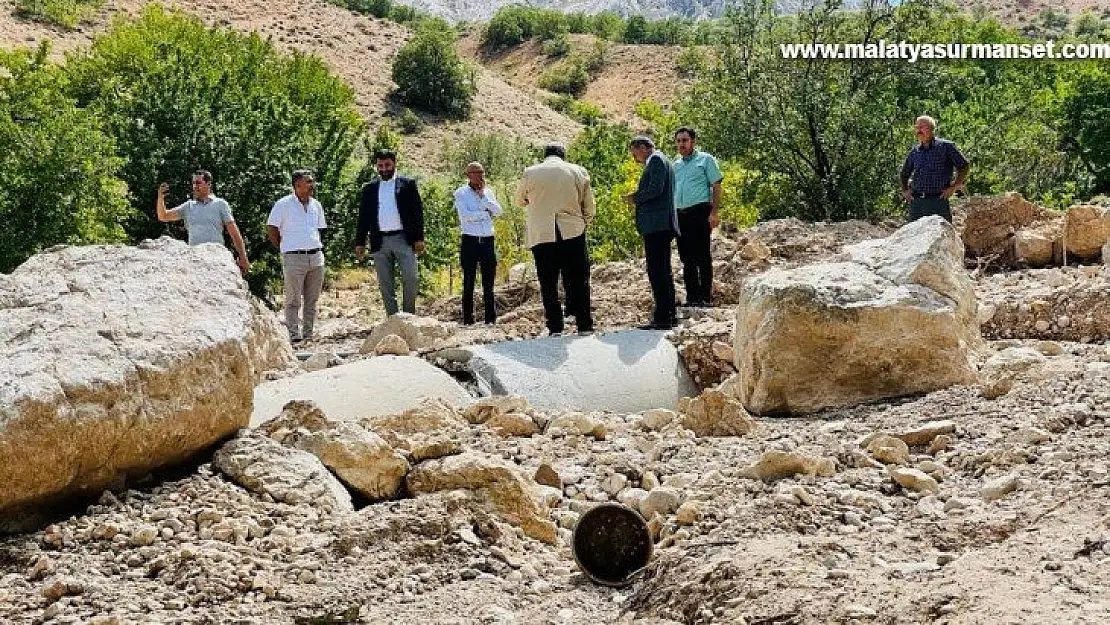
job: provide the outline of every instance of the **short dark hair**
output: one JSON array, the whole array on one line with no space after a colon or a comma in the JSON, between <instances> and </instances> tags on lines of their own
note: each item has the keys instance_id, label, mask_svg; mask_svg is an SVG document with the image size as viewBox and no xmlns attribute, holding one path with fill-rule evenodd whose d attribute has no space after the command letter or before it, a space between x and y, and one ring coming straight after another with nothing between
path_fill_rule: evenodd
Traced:
<instances>
[{"instance_id":1,"label":"short dark hair","mask_svg":"<svg viewBox=\"0 0 1110 625\"><path fill-rule=\"evenodd\" d=\"M309 178L314 176L313 172L308 169L297 169L292 172L292 182L294 185L301 180L305 178Z\"/></svg>"},{"instance_id":2,"label":"short dark hair","mask_svg":"<svg viewBox=\"0 0 1110 625\"><path fill-rule=\"evenodd\" d=\"M654 149L655 146L653 140L649 137L645 135L638 135L630 140L629 147L649 148Z\"/></svg>"},{"instance_id":3,"label":"short dark hair","mask_svg":"<svg viewBox=\"0 0 1110 625\"><path fill-rule=\"evenodd\" d=\"M198 170L193 173L193 177L201 177L206 183L211 184L213 180L212 174L206 170Z\"/></svg>"},{"instance_id":4,"label":"short dark hair","mask_svg":"<svg viewBox=\"0 0 1110 625\"><path fill-rule=\"evenodd\" d=\"M556 156L565 160L566 154L566 149L564 145L560 143L550 143L544 146L543 154L545 158L552 156Z\"/></svg>"},{"instance_id":5,"label":"short dark hair","mask_svg":"<svg viewBox=\"0 0 1110 625\"><path fill-rule=\"evenodd\" d=\"M374 160L393 160L395 163L397 159L397 155L395 151L391 149L379 149L374 151Z\"/></svg>"},{"instance_id":6,"label":"short dark hair","mask_svg":"<svg viewBox=\"0 0 1110 625\"><path fill-rule=\"evenodd\" d=\"M692 127L686 126L682 126L675 130L674 134L677 139L678 134L687 133L691 140L696 140L696 131Z\"/></svg>"}]
</instances>

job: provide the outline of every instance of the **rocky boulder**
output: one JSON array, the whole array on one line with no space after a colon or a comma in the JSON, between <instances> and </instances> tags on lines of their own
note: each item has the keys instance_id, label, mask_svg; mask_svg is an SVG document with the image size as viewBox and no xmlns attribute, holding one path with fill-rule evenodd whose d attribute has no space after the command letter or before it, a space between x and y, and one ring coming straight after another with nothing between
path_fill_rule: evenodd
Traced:
<instances>
[{"instance_id":1,"label":"rocky boulder","mask_svg":"<svg viewBox=\"0 0 1110 625\"><path fill-rule=\"evenodd\" d=\"M742 436L754 430L755 423L739 401L730 395L716 389L708 389L695 398L685 398L679 403L682 414L682 427L692 431L698 436Z\"/></svg>"},{"instance_id":2,"label":"rocky boulder","mask_svg":"<svg viewBox=\"0 0 1110 625\"><path fill-rule=\"evenodd\" d=\"M231 440L217 451L212 462L212 466L238 484L259 495L268 495L275 500L291 504L312 504L330 512L349 512L354 510L350 495L343 485L333 476L319 459L311 453L286 447L276 441L261 436L248 434Z\"/></svg>"},{"instance_id":3,"label":"rocky boulder","mask_svg":"<svg viewBox=\"0 0 1110 625\"><path fill-rule=\"evenodd\" d=\"M446 323L430 317L423 317L405 313L398 313L391 316L374 328L370 335L363 343L360 349L361 354L376 354L378 345L391 335L399 337L409 350L419 351L436 347L447 347L450 339L456 334L457 326L453 323ZM390 350L384 353L396 354L399 350L400 343L391 338Z\"/></svg>"},{"instance_id":4,"label":"rocky boulder","mask_svg":"<svg viewBox=\"0 0 1110 625\"><path fill-rule=\"evenodd\" d=\"M773 270L745 281L739 302L733 346L739 378L735 385L737 397L750 412L761 414L813 412L828 407L855 405L883 398L921 393L975 380L974 362L982 345L978 327L974 286L962 266L963 248L952 226L937 216L910 223L888 237L845 247L852 262L818 264L791 270Z\"/></svg>"},{"instance_id":5,"label":"rocky boulder","mask_svg":"<svg viewBox=\"0 0 1110 625\"><path fill-rule=\"evenodd\" d=\"M999 196L977 196L969 199L966 206L967 214L965 219L962 240L966 253L973 257L996 256L1002 263L1009 264L1013 261L1014 237L1020 231L1035 223L1054 217L1051 212L1041 208L1024 199L1020 194L1012 192Z\"/></svg>"},{"instance_id":6,"label":"rocky boulder","mask_svg":"<svg viewBox=\"0 0 1110 625\"><path fill-rule=\"evenodd\" d=\"M415 468L407 478L408 490L414 495L460 489L473 492L477 498L486 503L492 512L508 522L521 528L528 536L553 545L556 538L556 526L549 520L547 507L537 485L523 474L520 469L510 463L476 454L467 453L461 455L425 462Z\"/></svg>"},{"instance_id":7,"label":"rocky boulder","mask_svg":"<svg viewBox=\"0 0 1110 625\"><path fill-rule=\"evenodd\" d=\"M1065 235L1066 249L1068 256L1088 260L1100 257L1103 247L1110 239L1110 208L1093 205L1077 205L1069 208L1065 220Z\"/></svg>"},{"instance_id":8,"label":"rocky boulder","mask_svg":"<svg viewBox=\"0 0 1110 625\"><path fill-rule=\"evenodd\" d=\"M187 459L227 437L249 422L254 387L265 369L290 367L294 361L284 327L251 296L228 250L216 245L191 246L165 238L135 246L60 247L37 255L8 275L0 275L0 370L0 531L24 529L38 523L38 513L73 496L94 496L110 485Z\"/></svg>"}]
</instances>

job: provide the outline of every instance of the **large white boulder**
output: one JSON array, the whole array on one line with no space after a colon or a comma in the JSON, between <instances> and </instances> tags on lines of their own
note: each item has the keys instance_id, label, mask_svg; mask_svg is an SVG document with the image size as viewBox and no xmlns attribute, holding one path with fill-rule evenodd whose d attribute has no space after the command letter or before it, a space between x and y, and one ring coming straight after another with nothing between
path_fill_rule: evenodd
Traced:
<instances>
[{"instance_id":1,"label":"large white boulder","mask_svg":"<svg viewBox=\"0 0 1110 625\"><path fill-rule=\"evenodd\" d=\"M32 527L48 507L74 496L96 495L107 486L189 458L248 424L254 387L264 369L289 366L294 359L284 330L274 315L264 310L250 294L228 250L216 245L191 246L165 238L135 246L60 247L37 255L8 275L0 275L0 440L0 532Z\"/></svg>"},{"instance_id":2,"label":"large white boulder","mask_svg":"<svg viewBox=\"0 0 1110 625\"><path fill-rule=\"evenodd\" d=\"M851 260L769 272L745 281L737 310L734 350L739 377L734 392L748 410L756 414L807 413L829 407L853 405L888 397L917 394L975 380L974 364L983 343L978 330L974 286L962 266L963 247L953 227L937 216L911 222L885 239L868 241L844 248Z\"/></svg>"}]
</instances>

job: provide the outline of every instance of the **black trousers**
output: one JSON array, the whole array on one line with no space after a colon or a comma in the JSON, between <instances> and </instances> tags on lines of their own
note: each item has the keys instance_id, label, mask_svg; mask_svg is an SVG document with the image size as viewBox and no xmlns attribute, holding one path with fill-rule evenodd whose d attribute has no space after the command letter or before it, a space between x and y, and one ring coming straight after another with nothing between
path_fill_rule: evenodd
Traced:
<instances>
[{"instance_id":1,"label":"black trousers","mask_svg":"<svg viewBox=\"0 0 1110 625\"><path fill-rule=\"evenodd\" d=\"M686 300L688 304L703 303L708 305L711 301L713 268L710 247L711 228L709 222L711 207L710 203L702 203L677 211L681 235L677 239L677 248L683 267L683 275L686 292Z\"/></svg>"},{"instance_id":2,"label":"black trousers","mask_svg":"<svg viewBox=\"0 0 1110 625\"><path fill-rule=\"evenodd\" d=\"M648 277L654 300L653 322L662 325L674 325L677 321L675 291L671 263L671 242L674 237L674 232L669 230L644 234L643 237Z\"/></svg>"},{"instance_id":3,"label":"black trousers","mask_svg":"<svg viewBox=\"0 0 1110 625\"><path fill-rule=\"evenodd\" d=\"M576 328L580 331L593 330L593 323L588 279L589 265L585 234L569 239L558 237L555 242L539 244L532 248L539 282L547 327L550 332L564 332L564 311L559 299L558 284L561 274L569 310L575 317Z\"/></svg>"},{"instance_id":4,"label":"black trousers","mask_svg":"<svg viewBox=\"0 0 1110 625\"><path fill-rule=\"evenodd\" d=\"M468 325L474 323L473 302L477 270L480 265L483 291L484 319L485 323L494 323L497 317L494 290L494 286L497 260L493 237L479 237L468 235L462 235L460 247L460 258L463 276L463 289L462 302L463 322Z\"/></svg>"},{"instance_id":5,"label":"black trousers","mask_svg":"<svg viewBox=\"0 0 1110 625\"><path fill-rule=\"evenodd\" d=\"M938 196L920 198L916 197L910 201L908 222L912 222L925 216L936 215L940 216L951 223L952 217L949 200L944 199Z\"/></svg>"}]
</instances>

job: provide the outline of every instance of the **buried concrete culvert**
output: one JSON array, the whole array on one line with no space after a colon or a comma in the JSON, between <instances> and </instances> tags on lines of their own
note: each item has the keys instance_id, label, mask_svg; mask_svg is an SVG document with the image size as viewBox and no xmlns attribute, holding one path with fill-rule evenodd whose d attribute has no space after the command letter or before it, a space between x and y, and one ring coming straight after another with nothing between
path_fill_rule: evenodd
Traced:
<instances>
[{"instance_id":1,"label":"buried concrete culvert","mask_svg":"<svg viewBox=\"0 0 1110 625\"><path fill-rule=\"evenodd\" d=\"M648 564L654 550L649 527L639 513L623 505L612 503L602 503L582 515L573 532L572 545L573 556L580 569L592 580L602 585L618 587L630 584L634 575Z\"/></svg>"}]
</instances>

